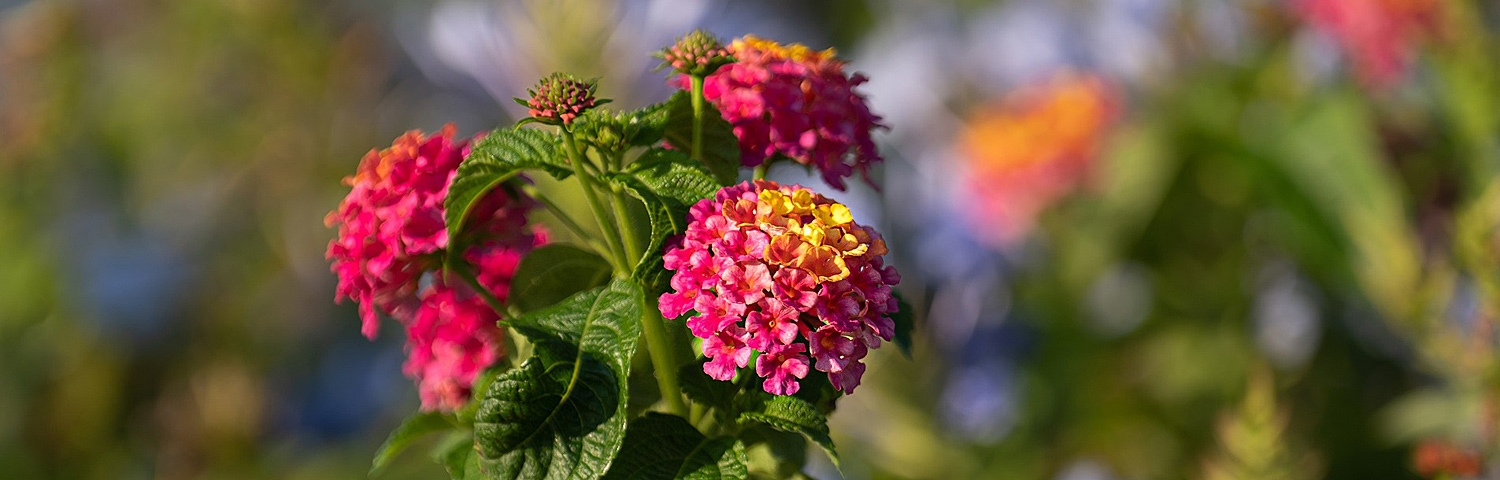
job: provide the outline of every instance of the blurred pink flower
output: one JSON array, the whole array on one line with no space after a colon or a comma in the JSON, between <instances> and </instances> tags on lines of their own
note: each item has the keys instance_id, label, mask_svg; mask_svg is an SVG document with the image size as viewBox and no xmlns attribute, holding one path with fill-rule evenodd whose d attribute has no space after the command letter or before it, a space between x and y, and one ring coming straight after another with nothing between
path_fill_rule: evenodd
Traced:
<instances>
[{"instance_id":1,"label":"blurred pink flower","mask_svg":"<svg viewBox=\"0 0 1500 480\"><path fill-rule=\"evenodd\" d=\"M1013 245L1031 231L1037 218L1043 210L1081 186L1092 172L1107 127L1117 115L1117 100L1114 91L1097 77L1061 73L1045 83L1013 92L995 105L984 108L969 121L959 138L959 148L970 173L967 183L971 202L968 212L983 238L995 246L1003 248Z\"/></svg>"},{"instance_id":2,"label":"blurred pink flower","mask_svg":"<svg viewBox=\"0 0 1500 480\"><path fill-rule=\"evenodd\" d=\"M868 166L882 160L871 137L872 130L885 127L878 116L871 112L864 95L855 90L868 80L861 74L848 75L844 71L845 62L835 57L835 50L814 51L800 44L782 45L752 36L733 41L729 50L736 60L705 78L704 95L731 125L740 141L743 165L751 167L760 165L774 155L783 155L799 163L817 168L829 185L838 190L846 189L844 180L857 170L868 183ZM675 86L688 90L691 81L681 74L672 81Z\"/></svg>"},{"instance_id":3,"label":"blurred pink flower","mask_svg":"<svg viewBox=\"0 0 1500 480\"><path fill-rule=\"evenodd\" d=\"M396 139L390 148L366 154L354 175L344 180L352 190L326 221L338 225L338 236L330 243L327 255L339 279L337 298L359 302L363 335L374 339L382 312L406 325L408 356L404 371L418 382L424 410L452 410L468 398L474 377L500 357L498 314L466 286L438 278L419 293L418 286L424 276L437 269L452 237L445 227L443 204L449 183L469 148L469 140L454 140L454 127L450 124L431 138L413 130ZM534 246L547 242L544 234L528 226L527 213L536 202L501 188L482 198L472 211L461 244L469 245L461 257L474 266L479 283L503 301L508 296L510 279L521 257Z\"/></svg>"},{"instance_id":4,"label":"blurred pink flower","mask_svg":"<svg viewBox=\"0 0 1500 480\"><path fill-rule=\"evenodd\" d=\"M703 369L714 379L730 380L737 369L745 367L753 351L761 352L756 368L767 392L783 395L795 393L809 370L808 343L818 361L817 370L839 375L832 385L849 394L860 383L866 351L894 338L894 323L889 317L898 307L890 287L899 281L899 275L882 261L887 248L878 233L855 222L848 208L802 187L757 180L721 189L714 198L702 200L691 209L691 221L682 241L668 250L663 263L675 273L671 281L672 291L660 296L662 314L674 318L692 310L686 323L694 335L703 339L703 353L712 360Z\"/></svg>"},{"instance_id":5,"label":"blurred pink flower","mask_svg":"<svg viewBox=\"0 0 1500 480\"><path fill-rule=\"evenodd\" d=\"M1314 27L1324 31L1336 40L1356 66L1360 79L1369 87L1382 88L1392 85L1402 77L1413 55L1414 43L1433 33L1440 6L1438 0L1300 0L1294 3L1295 11Z\"/></svg>"},{"instance_id":6,"label":"blurred pink flower","mask_svg":"<svg viewBox=\"0 0 1500 480\"><path fill-rule=\"evenodd\" d=\"M403 369L406 374L417 381L423 409L450 411L458 408L469 398L471 385L479 373L500 358L502 351L501 332L496 323L500 317L480 297L461 285L451 287L441 283L436 283L423 291L421 303L411 321L407 323L407 341L408 357Z\"/></svg>"}]
</instances>

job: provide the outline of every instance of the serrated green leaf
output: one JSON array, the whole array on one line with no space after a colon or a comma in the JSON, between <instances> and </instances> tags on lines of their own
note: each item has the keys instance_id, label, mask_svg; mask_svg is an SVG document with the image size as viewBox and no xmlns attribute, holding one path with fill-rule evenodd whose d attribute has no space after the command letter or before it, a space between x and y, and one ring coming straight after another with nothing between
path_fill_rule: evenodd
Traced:
<instances>
[{"instance_id":1,"label":"serrated green leaf","mask_svg":"<svg viewBox=\"0 0 1500 480\"><path fill-rule=\"evenodd\" d=\"M677 479L696 480L741 479L748 475L744 448L734 437L722 436L710 439L703 435L686 420L677 416L651 412L630 422L619 457L604 478L610 480L672 480Z\"/></svg>"},{"instance_id":2,"label":"serrated green leaf","mask_svg":"<svg viewBox=\"0 0 1500 480\"><path fill-rule=\"evenodd\" d=\"M725 120L717 109L709 102L704 102L702 137L702 158L696 159L704 164L721 185L732 184L738 177L738 173L741 166L741 153L738 139L734 133L732 125ZM676 149L691 153L694 121L690 94L680 91L667 101L667 118L664 134L667 143Z\"/></svg>"},{"instance_id":3,"label":"serrated green leaf","mask_svg":"<svg viewBox=\"0 0 1500 480\"><path fill-rule=\"evenodd\" d=\"M642 153L626 170L638 178L654 192L661 197L675 200L686 206L691 206L701 199L710 198L721 188L708 171L694 162L682 151L659 148L653 148Z\"/></svg>"},{"instance_id":4,"label":"serrated green leaf","mask_svg":"<svg viewBox=\"0 0 1500 480\"><path fill-rule=\"evenodd\" d=\"M625 423L623 392L608 364L559 340L538 342L534 355L519 367L501 376L484 399L475 423L476 446L481 468L489 479L545 478L550 479L596 478L607 468L623 439Z\"/></svg>"},{"instance_id":5,"label":"serrated green leaf","mask_svg":"<svg viewBox=\"0 0 1500 480\"><path fill-rule=\"evenodd\" d=\"M836 467L841 463L830 436L826 417L812 404L799 398L752 391L741 395L737 400L741 412L739 418L739 422L757 422L782 431L800 434L810 441L817 444L824 449Z\"/></svg>"},{"instance_id":6,"label":"serrated green leaf","mask_svg":"<svg viewBox=\"0 0 1500 480\"><path fill-rule=\"evenodd\" d=\"M554 134L532 129L518 129L502 128L491 132L473 146L469 155L460 165L450 186L445 203L445 224L451 235L462 230L462 226L474 205L487 193L522 170L533 169L545 171L560 180L571 174L571 170L564 162L559 138Z\"/></svg>"},{"instance_id":7,"label":"serrated green leaf","mask_svg":"<svg viewBox=\"0 0 1500 480\"><path fill-rule=\"evenodd\" d=\"M590 251L566 244L550 244L535 249L525 255L518 265L511 283L509 302L522 312L527 312L552 305L578 292L602 285L610 278L611 268L607 261Z\"/></svg>"},{"instance_id":8,"label":"serrated green leaf","mask_svg":"<svg viewBox=\"0 0 1500 480\"><path fill-rule=\"evenodd\" d=\"M901 351L907 358L911 358L912 337L915 321L915 314L914 307L897 292L892 292L897 300L898 311L889 316L894 323L894 341Z\"/></svg>"},{"instance_id":9,"label":"serrated green leaf","mask_svg":"<svg viewBox=\"0 0 1500 480\"><path fill-rule=\"evenodd\" d=\"M457 422L449 415L439 412L420 412L405 419L390 435L380 448L372 463L371 474L376 474L383 470L395 457L417 440L427 435L447 430L458 428Z\"/></svg>"},{"instance_id":10,"label":"serrated green leaf","mask_svg":"<svg viewBox=\"0 0 1500 480\"><path fill-rule=\"evenodd\" d=\"M480 467L490 479L539 478L555 479L596 478L607 470L624 439L630 358L636 350L642 301L639 286L619 278L606 287L581 292L557 304L511 319L511 327L535 343L535 355L520 366L497 379L481 401L474 428Z\"/></svg>"}]
</instances>

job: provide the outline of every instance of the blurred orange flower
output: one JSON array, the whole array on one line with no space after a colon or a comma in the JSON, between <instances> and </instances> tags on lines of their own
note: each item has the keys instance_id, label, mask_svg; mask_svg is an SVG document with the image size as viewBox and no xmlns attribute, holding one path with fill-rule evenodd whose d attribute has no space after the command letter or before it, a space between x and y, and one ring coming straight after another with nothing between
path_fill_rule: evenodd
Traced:
<instances>
[{"instance_id":1,"label":"blurred orange flower","mask_svg":"<svg viewBox=\"0 0 1500 480\"><path fill-rule=\"evenodd\" d=\"M1079 187L1092 169L1104 135L1118 113L1118 95L1103 79L1094 76L1069 72L1056 75L1048 81L1012 92L995 105L981 109L959 136L960 153L970 172L967 182L972 202L968 212L983 238L1000 247L1012 245L1030 231L1040 212Z\"/></svg>"}]
</instances>

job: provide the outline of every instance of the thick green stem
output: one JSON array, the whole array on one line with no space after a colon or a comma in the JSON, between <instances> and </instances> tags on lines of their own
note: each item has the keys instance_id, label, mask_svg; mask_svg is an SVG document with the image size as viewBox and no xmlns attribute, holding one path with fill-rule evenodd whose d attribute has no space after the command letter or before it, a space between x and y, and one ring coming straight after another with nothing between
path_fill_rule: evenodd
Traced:
<instances>
[{"instance_id":1,"label":"thick green stem","mask_svg":"<svg viewBox=\"0 0 1500 480\"><path fill-rule=\"evenodd\" d=\"M631 266L636 265L644 253L640 245L638 232L631 226L628 211L625 206L624 194L615 188L610 198L616 219L619 223L621 236L623 240L623 246L626 253L624 259Z\"/></svg>"},{"instance_id":2,"label":"thick green stem","mask_svg":"<svg viewBox=\"0 0 1500 480\"><path fill-rule=\"evenodd\" d=\"M704 106L705 102L704 91L704 78L700 76L691 76L691 95L690 95L694 121L693 124L691 154L692 158L701 161L703 157L702 152L702 144L704 116Z\"/></svg>"},{"instance_id":3,"label":"thick green stem","mask_svg":"<svg viewBox=\"0 0 1500 480\"><path fill-rule=\"evenodd\" d=\"M570 130L565 127L561 130L571 166L579 180L585 197L594 215L608 249L606 255L615 271L617 276L623 273L628 275L628 267L625 262L625 256L617 236L616 226L596 194L593 176L585 172L584 164L586 160L578 149L573 135Z\"/></svg>"},{"instance_id":4,"label":"thick green stem","mask_svg":"<svg viewBox=\"0 0 1500 480\"><path fill-rule=\"evenodd\" d=\"M689 413L676 377L678 365L674 357L664 320L651 300L643 297L642 326L646 337L648 350L653 364L661 396L665 401L669 413L686 417Z\"/></svg>"},{"instance_id":5,"label":"thick green stem","mask_svg":"<svg viewBox=\"0 0 1500 480\"><path fill-rule=\"evenodd\" d=\"M762 163L754 169L753 174L753 178L756 180L764 180L768 173L770 165L770 160L768 159Z\"/></svg>"}]
</instances>

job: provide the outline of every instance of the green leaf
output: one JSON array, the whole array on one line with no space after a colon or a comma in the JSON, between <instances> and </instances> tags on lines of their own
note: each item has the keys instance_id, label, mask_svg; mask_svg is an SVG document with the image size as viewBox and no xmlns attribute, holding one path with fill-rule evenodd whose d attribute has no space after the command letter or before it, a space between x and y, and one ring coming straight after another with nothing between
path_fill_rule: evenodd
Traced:
<instances>
[{"instance_id":1,"label":"green leaf","mask_svg":"<svg viewBox=\"0 0 1500 480\"><path fill-rule=\"evenodd\" d=\"M474 427L480 467L490 479L539 478L555 479L596 478L607 470L624 439L630 358L635 352L642 306L640 287L627 280L616 280L609 285L577 294L560 303L511 319L511 327L535 343L535 354L520 367L499 377L481 401Z\"/></svg>"},{"instance_id":2,"label":"green leaf","mask_svg":"<svg viewBox=\"0 0 1500 480\"><path fill-rule=\"evenodd\" d=\"M610 278L611 268L607 261L590 251L566 244L550 244L532 250L519 262L512 280L509 301L523 313L552 305L580 291L602 285Z\"/></svg>"},{"instance_id":3,"label":"green leaf","mask_svg":"<svg viewBox=\"0 0 1500 480\"><path fill-rule=\"evenodd\" d=\"M559 179L567 177L572 172L563 159L561 143L557 135L538 130L501 128L491 132L473 146L469 156L461 163L451 184L444 203L446 227L452 236L461 231L463 224L474 205L487 193L522 170L531 169L543 170Z\"/></svg>"},{"instance_id":4,"label":"green leaf","mask_svg":"<svg viewBox=\"0 0 1500 480\"><path fill-rule=\"evenodd\" d=\"M379 473L401 452L411 445L415 441L429 434L458 428L456 421L449 415L439 412L420 412L407 418L393 431L379 450L372 463L371 475Z\"/></svg>"},{"instance_id":5,"label":"green leaf","mask_svg":"<svg viewBox=\"0 0 1500 480\"><path fill-rule=\"evenodd\" d=\"M452 478L456 480L463 480L465 465L474 451L474 444L472 432L466 430L458 432L453 432L444 437L430 452L430 457L436 462L442 465Z\"/></svg>"},{"instance_id":6,"label":"green leaf","mask_svg":"<svg viewBox=\"0 0 1500 480\"><path fill-rule=\"evenodd\" d=\"M623 391L617 387L617 379L607 364L596 357L571 348L561 340L537 343L534 356L497 380L483 400L475 425L476 443L480 466L489 479L545 478L550 479L596 478L609 465L623 438L625 423Z\"/></svg>"},{"instance_id":7,"label":"green leaf","mask_svg":"<svg viewBox=\"0 0 1500 480\"><path fill-rule=\"evenodd\" d=\"M836 467L841 463L830 436L826 417L812 404L799 398L752 391L740 396L738 400L740 411L739 422L758 422L782 431L800 434L824 449Z\"/></svg>"},{"instance_id":8,"label":"green leaf","mask_svg":"<svg viewBox=\"0 0 1500 480\"><path fill-rule=\"evenodd\" d=\"M705 101L703 106L702 153L704 158L697 159L705 165L721 185L732 184L738 177L738 173L741 166L741 153L738 139L734 133L732 125L723 118L718 110L710 103ZM667 101L667 117L664 135L669 145L684 152L691 152L694 119L690 93L680 91Z\"/></svg>"},{"instance_id":9,"label":"green leaf","mask_svg":"<svg viewBox=\"0 0 1500 480\"><path fill-rule=\"evenodd\" d=\"M807 460L807 440L800 434L784 432L759 424L751 424L737 435L746 449L747 465L751 478L761 478L784 479L799 478Z\"/></svg>"},{"instance_id":10,"label":"green leaf","mask_svg":"<svg viewBox=\"0 0 1500 480\"><path fill-rule=\"evenodd\" d=\"M608 480L657 480L687 479L694 480L737 479L746 478L748 474L744 448L734 437L721 436L710 439L703 435L686 420L677 416L651 412L630 422L619 457L604 478Z\"/></svg>"},{"instance_id":11,"label":"green leaf","mask_svg":"<svg viewBox=\"0 0 1500 480\"><path fill-rule=\"evenodd\" d=\"M689 208L700 200L713 196L720 187L701 166L694 163L681 152L659 148L646 150L625 172L607 175L605 180L622 187L644 205L651 228L651 237L647 243L646 253L634 268L632 277L640 281L647 293L656 294L664 290L671 275L662 267L661 251L666 238L685 232Z\"/></svg>"},{"instance_id":12,"label":"green leaf","mask_svg":"<svg viewBox=\"0 0 1500 480\"><path fill-rule=\"evenodd\" d=\"M630 174L614 174L605 176L607 181L620 186L644 205L650 225L651 237L647 243L645 253L632 271L632 277L641 283L646 290L654 294L660 291L665 287L668 277L662 265L662 255L660 251L666 238L685 231L687 224L687 209L673 199L660 197L640 179Z\"/></svg>"},{"instance_id":13,"label":"green leaf","mask_svg":"<svg viewBox=\"0 0 1500 480\"><path fill-rule=\"evenodd\" d=\"M890 316L895 325L894 336L894 341L900 350L907 358L911 358L912 334L915 322L915 314L914 307L897 292L892 292L897 299L898 311Z\"/></svg>"},{"instance_id":14,"label":"green leaf","mask_svg":"<svg viewBox=\"0 0 1500 480\"><path fill-rule=\"evenodd\" d=\"M651 146L656 145L662 140L668 119L669 103L664 102L651 105L625 113L622 123L625 125L629 144L636 146Z\"/></svg>"},{"instance_id":15,"label":"green leaf","mask_svg":"<svg viewBox=\"0 0 1500 480\"><path fill-rule=\"evenodd\" d=\"M660 148L652 148L643 153L626 169L659 196L675 200L685 206L690 206L703 199L712 197L721 187L705 169L691 160L685 152Z\"/></svg>"},{"instance_id":16,"label":"green leaf","mask_svg":"<svg viewBox=\"0 0 1500 480\"><path fill-rule=\"evenodd\" d=\"M738 389L733 382L716 380L704 373L703 366L707 359L700 359L699 361L685 364L679 367L678 378L681 390L694 402L713 407L722 412L728 410L732 406Z\"/></svg>"}]
</instances>

